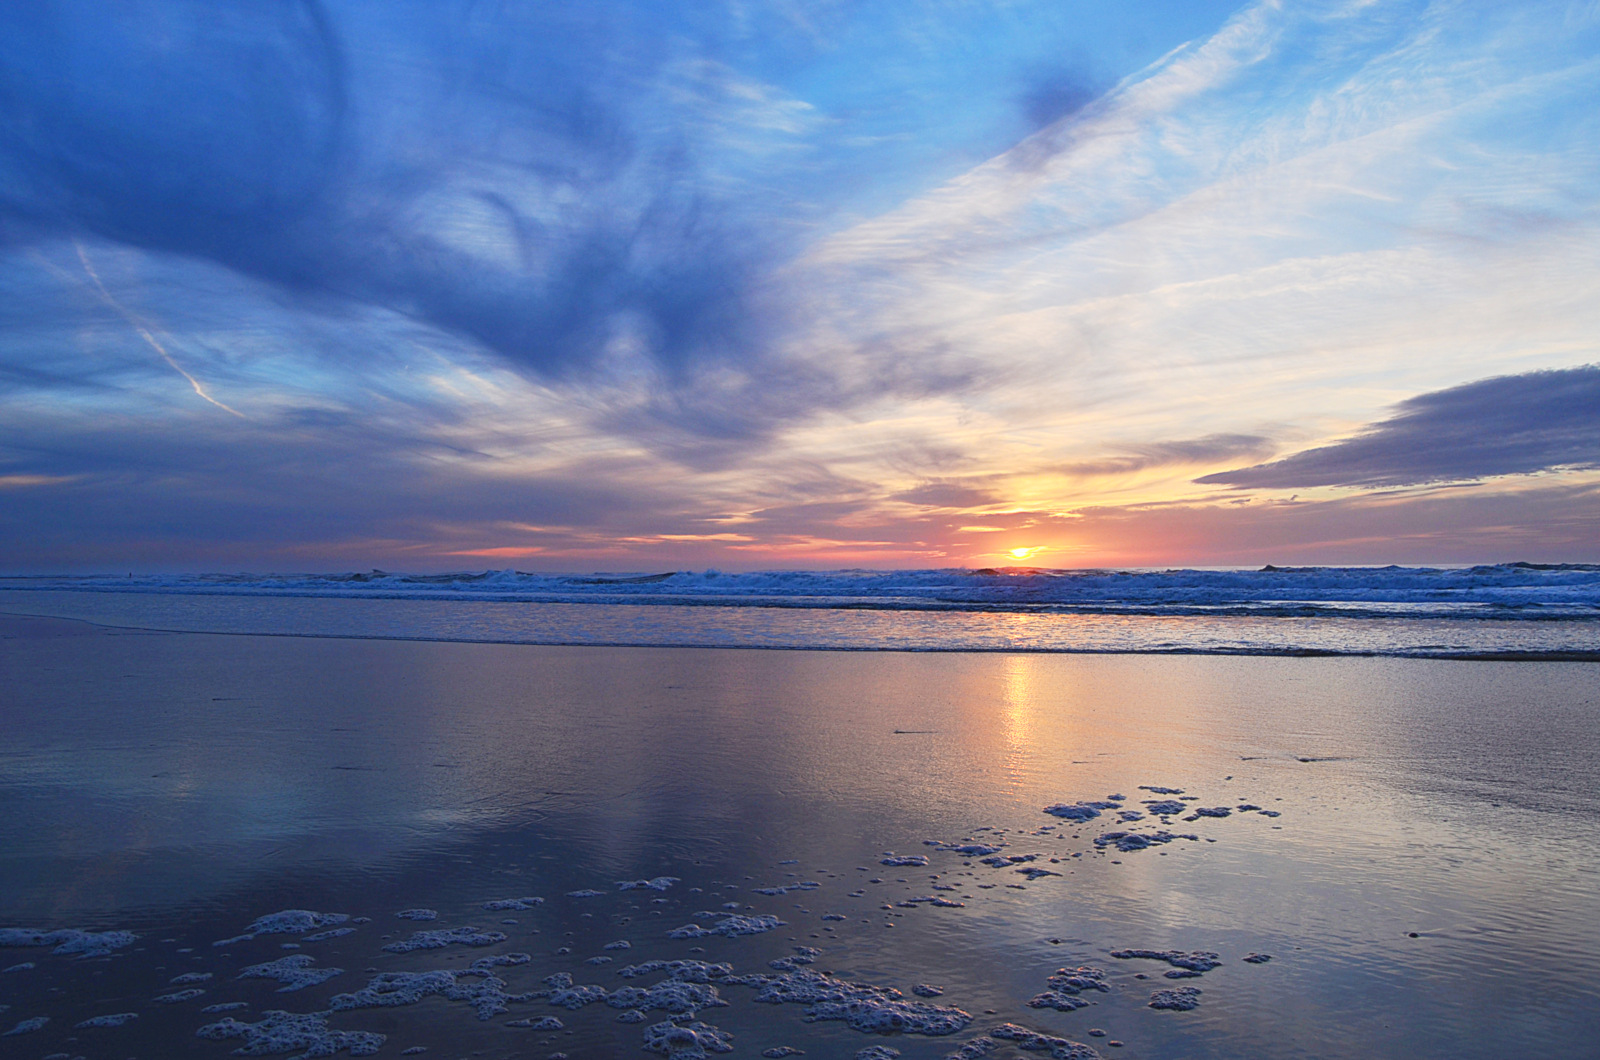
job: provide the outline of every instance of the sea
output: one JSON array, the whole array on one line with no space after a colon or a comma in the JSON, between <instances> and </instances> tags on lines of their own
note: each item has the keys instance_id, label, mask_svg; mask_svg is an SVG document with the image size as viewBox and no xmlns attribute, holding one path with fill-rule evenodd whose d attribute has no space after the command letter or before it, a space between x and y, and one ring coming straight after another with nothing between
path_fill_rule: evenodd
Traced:
<instances>
[{"instance_id":1,"label":"sea","mask_svg":"<svg viewBox=\"0 0 1600 1060\"><path fill-rule=\"evenodd\" d=\"M506 570L421 574L374 571L330 574L0 578L0 609L178 631L563 645L739 647L857 650L1390 655L1428 657L1551 657L1592 655L1600 643L1600 565L1511 563L1457 568L1291 567L1185 570L1095 570L989 569L543 574Z\"/></svg>"},{"instance_id":2,"label":"sea","mask_svg":"<svg viewBox=\"0 0 1600 1060\"><path fill-rule=\"evenodd\" d=\"M224 575L0 579L0 1056L47 1060L246 1056L978 1058L1600 1057L1600 566L1515 564L1472 567L1085 571L1040 570Z\"/></svg>"}]
</instances>

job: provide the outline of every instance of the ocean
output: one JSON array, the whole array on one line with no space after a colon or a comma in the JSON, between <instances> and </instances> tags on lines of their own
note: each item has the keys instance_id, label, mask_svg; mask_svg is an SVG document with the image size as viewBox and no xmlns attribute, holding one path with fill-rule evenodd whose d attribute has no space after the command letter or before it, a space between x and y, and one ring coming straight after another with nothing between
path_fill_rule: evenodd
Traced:
<instances>
[{"instance_id":1,"label":"ocean","mask_svg":"<svg viewBox=\"0 0 1600 1060\"><path fill-rule=\"evenodd\" d=\"M1460 568L1267 568L1256 570L980 570L705 572L552 575L500 570L413 576L376 571L321 575L226 575L0 579L0 610L178 631L549 644L943 651L1165 652L1264 654L1352 654L1436 657L1590 657L1600 650L1600 566L1513 563Z\"/></svg>"}]
</instances>

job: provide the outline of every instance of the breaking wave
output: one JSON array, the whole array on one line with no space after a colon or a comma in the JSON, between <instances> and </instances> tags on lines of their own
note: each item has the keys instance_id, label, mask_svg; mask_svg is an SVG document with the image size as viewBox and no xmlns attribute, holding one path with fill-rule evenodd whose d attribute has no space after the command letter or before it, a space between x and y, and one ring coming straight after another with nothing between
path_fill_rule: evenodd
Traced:
<instances>
[{"instance_id":1,"label":"breaking wave","mask_svg":"<svg viewBox=\"0 0 1600 1060\"><path fill-rule=\"evenodd\" d=\"M928 611L1222 616L1532 620L1600 620L1600 565L1507 563L1457 568L1405 567L1266 567L1258 569L1066 570L1036 568L723 572L715 570L648 573L556 574L500 570L423 575L374 571L333 574L232 574L0 578L0 588L191 595L458 600L510 602Z\"/></svg>"}]
</instances>

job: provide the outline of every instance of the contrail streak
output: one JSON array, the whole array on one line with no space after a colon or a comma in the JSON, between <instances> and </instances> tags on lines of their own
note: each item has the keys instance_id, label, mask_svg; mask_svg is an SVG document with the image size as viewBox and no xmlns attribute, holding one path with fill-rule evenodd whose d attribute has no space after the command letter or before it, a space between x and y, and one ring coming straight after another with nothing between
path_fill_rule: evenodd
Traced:
<instances>
[{"instance_id":1,"label":"contrail streak","mask_svg":"<svg viewBox=\"0 0 1600 1060\"><path fill-rule=\"evenodd\" d=\"M119 313L130 325L158 354L171 368L185 378L198 396L215 406L239 418L248 419L244 414L211 396L200 382L180 365L176 361L143 323L112 296L93 267L81 243L74 239L74 246L84 269L105 302Z\"/></svg>"}]
</instances>

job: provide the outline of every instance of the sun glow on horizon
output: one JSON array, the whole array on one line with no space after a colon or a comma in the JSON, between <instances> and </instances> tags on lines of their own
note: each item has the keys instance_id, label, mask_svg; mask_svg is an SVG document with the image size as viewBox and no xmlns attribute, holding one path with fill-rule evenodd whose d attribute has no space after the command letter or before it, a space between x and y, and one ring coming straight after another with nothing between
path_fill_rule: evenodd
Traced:
<instances>
[{"instance_id":1,"label":"sun glow on horizon","mask_svg":"<svg viewBox=\"0 0 1600 1060\"><path fill-rule=\"evenodd\" d=\"M1036 546L1032 547L1021 547L1008 550L1010 556L1018 560L1027 560L1043 550L1044 546Z\"/></svg>"}]
</instances>

